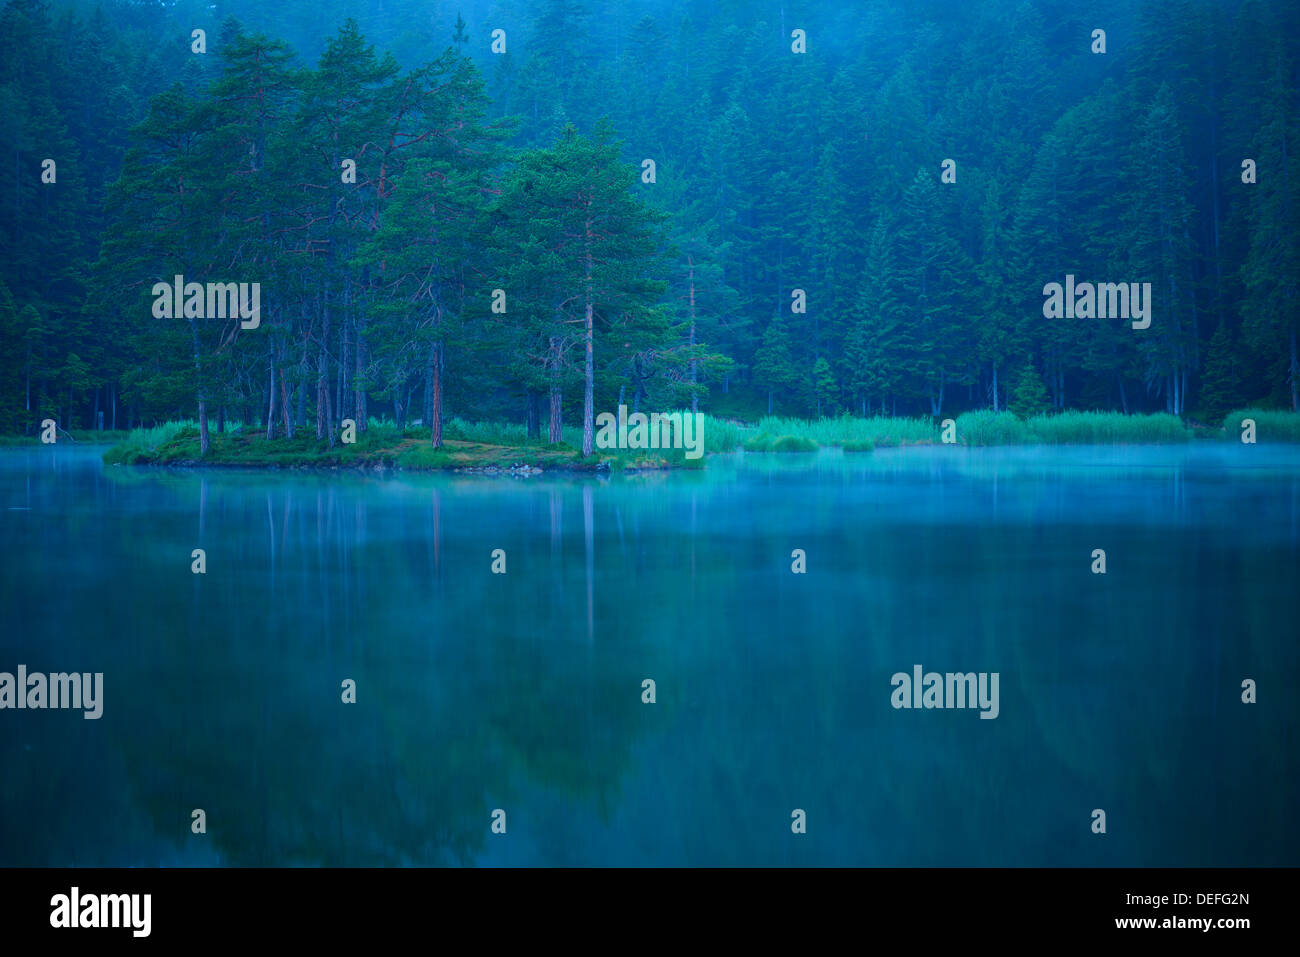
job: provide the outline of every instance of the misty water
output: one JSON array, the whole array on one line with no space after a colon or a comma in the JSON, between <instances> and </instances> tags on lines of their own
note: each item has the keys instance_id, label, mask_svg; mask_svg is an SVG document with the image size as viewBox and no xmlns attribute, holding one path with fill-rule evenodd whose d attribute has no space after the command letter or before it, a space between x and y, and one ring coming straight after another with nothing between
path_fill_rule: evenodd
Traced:
<instances>
[{"instance_id":1,"label":"misty water","mask_svg":"<svg viewBox=\"0 0 1300 957\"><path fill-rule=\"evenodd\" d=\"M103 672L102 718L55 710L0 710L0 865L414 864L697 865L1284 865L1297 860L1300 510L1300 448L1194 444L1185 447L976 449L930 448L711 458L705 471L603 478L156 470L101 466L98 448L0 450L0 672ZM932 671L999 673L998 717L970 709L894 709L892 674ZM192 549L206 550L206 575L192 574ZM1241 702L1244 679L1257 681L1258 703ZM492 574L492 550L505 549L507 573ZM493 809L506 811L506 834L491 833ZM805 550L807 573L792 574L792 550ZM793 810L806 812L807 834L791 833ZM190 832L195 808L205 810L207 833ZM1093 809L1106 811L1106 834L1092 833ZM356 681L356 704L341 701L344 679ZM643 679L655 680L656 703L642 703ZM1092 573L1097 548L1106 550L1106 574Z\"/></svg>"}]
</instances>

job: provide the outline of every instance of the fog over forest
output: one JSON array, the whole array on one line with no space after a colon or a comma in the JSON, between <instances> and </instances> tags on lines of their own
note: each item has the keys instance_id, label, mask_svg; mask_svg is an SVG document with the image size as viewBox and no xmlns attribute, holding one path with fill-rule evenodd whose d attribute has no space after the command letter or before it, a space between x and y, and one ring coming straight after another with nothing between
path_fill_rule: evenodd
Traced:
<instances>
[{"instance_id":1,"label":"fog over forest","mask_svg":"<svg viewBox=\"0 0 1300 957\"><path fill-rule=\"evenodd\" d=\"M1300 282L1300 7L1279 0L1110 2L651 2L380 0L369 3L159 2L11 0L0 14L0 140L11 179L0 198L0 431L32 435L47 416L64 428L123 428L191 418L207 433L237 421L285 437L305 430L332 442L344 418L426 425L436 443L445 417L526 423L535 437L590 420L592 409L696 409L724 417L953 414L972 409L1166 411L1211 424L1245 404L1297 410L1297 286ZM257 323L197 308L226 283L257 285Z\"/></svg>"}]
</instances>

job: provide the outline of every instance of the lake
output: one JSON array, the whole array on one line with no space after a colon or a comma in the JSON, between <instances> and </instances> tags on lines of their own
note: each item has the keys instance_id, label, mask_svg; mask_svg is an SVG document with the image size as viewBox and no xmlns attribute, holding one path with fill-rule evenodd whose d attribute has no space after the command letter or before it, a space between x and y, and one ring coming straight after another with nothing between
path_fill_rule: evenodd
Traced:
<instances>
[{"instance_id":1,"label":"lake","mask_svg":"<svg viewBox=\"0 0 1300 957\"><path fill-rule=\"evenodd\" d=\"M94 447L0 449L0 671L103 673L102 717L87 721L78 710L0 709L0 865L1295 865L1300 859L1300 705L1300 447L1211 444L1176 447L928 448L713 457L704 471L591 478L104 468ZM928 672L998 674L997 717L975 708L894 708L892 675ZM1244 680L1256 682L1257 703L1242 703ZM192 833L193 810L203 809L206 833ZM494 549L505 550L505 574L493 574ZM205 574L190 570L197 548L205 550ZM492 833L494 809L504 812L505 834ZM1105 833L1093 833L1095 809L1105 810Z\"/></svg>"}]
</instances>

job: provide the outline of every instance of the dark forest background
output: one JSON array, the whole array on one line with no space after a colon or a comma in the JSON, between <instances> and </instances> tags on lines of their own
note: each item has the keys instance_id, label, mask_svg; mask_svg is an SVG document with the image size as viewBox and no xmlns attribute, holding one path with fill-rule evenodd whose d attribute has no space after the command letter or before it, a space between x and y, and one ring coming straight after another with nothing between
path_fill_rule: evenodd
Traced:
<instances>
[{"instance_id":1,"label":"dark forest background","mask_svg":"<svg viewBox=\"0 0 1300 957\"><path fill-rule=\"evenodd\" d=\"M200 416L215 429L237 421L280 435L309 430L332 441L341 419L510 419L552 436L594 407L699 408L722 416L940 414L1007 405L1171 412L1206 422L1247 401L1296 410L1300 208L1300 4L1259 0L866 2L518 0L271 3L11 0L0 15L0 431L33 434L46 416L64 428L125 427ZM1080 281L1153 283L1152 327L1140 332L1124 320L1044 319L1042 287L1070 273ZM153 317L151 287L180 273L188 281L261 283L261 327L245 331L233 320ZM807 54L791 53L794 29L806 30ZM193 29L206 30L206 54L191 53ZM956 161L956 183L940 182L944 159ZM42 182L42 160L56 160L56 182ZM1243 160L1257 163L1257 183L1243 183ZM1106 30L1106 53L1091 52L1096 28ZM343 160L356 160L355 183L342 181ZM490 50L496 28L505 31L506 53ZM791 311L793 290L806 293L806 312ZM643 182L643 159L655 161L655 182Z\"/></svg>"}]
</instances>

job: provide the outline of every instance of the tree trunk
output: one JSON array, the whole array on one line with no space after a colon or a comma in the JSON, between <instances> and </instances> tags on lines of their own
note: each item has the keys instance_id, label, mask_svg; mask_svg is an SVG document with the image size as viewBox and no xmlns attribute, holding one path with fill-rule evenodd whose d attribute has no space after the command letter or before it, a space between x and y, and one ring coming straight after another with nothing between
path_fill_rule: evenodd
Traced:
<instances>
[{"instance_id":1,"label":"tree trunk","mask_svg":"<svg viewBox=\"0 0 1300 957\"><path fill-rule=\"evenodd\" d=\"M592 273L593 261L591 249L592 235L592 222L589 218L586 222L586 244L585 337L583 430L582 447L583 458L592 456L594 448L594 373L593 306Z\"/></svg>"},{"instance_id":2,"label":"tree trunk","mask_svg":"<svg viewBox=\"0 0 1300 957\"><path fill-rule=\"evenodd\" d=\"M341 419L344 405L344 390L342 357L345 344L344 340L346 324L342 321L339 328L340 332L340 355L341 359L340 372L334 387L334 399L330 410L337 413L337 418Z\"/></svg>"},{"instance_id":3,"label":"tree trunk","mask_svg":"<svg viewBox=\"0 0 1300 957\"><path fill-rule=\"evenodd\" d=\"M329 386L328 349L330 333L330 308L327 290L322 299L323 327L318 360L317 399L317 425L316 436L318 440L328 435L328 447L332 449L334 442L332 399Z\"/></svg>"},{"instance_id":4,"label":"tree trunk","mask_svg":"<svg viewBox=\"0 0 1300 957\"><path fill-rule=\"evenodd\" d=\"M537 392L530 390L527 394L527 407L526 411L527 423L527 438L531 441L540 441L540 397Z\"/></svg>"},{"instance_id":5,"label":"tree trunk","mask_svg":"<svg viewBox=\"0 0 1300 957\"><path fill-rule=\"evenodd\" d=\"M559 341L555 336L549 339L550 353L548 360L549 372L551 381L549 393L549 442L553 444L561 441L562 393L559 379L560 371Z\"/></svg>"},{"instance_id":6,"label":"tree trunk","mask_svg":"<svg viewBox=\"0 0 1300 957\"><path fill-rule=\"evenodd\" d=\"M553 444L562 441L561 433L562 429L562 397L560 387L556 385L552 385L549 396L549 442Z\"/></svg>"},{"instance_id":7,"label":"tree trunk","mask_svg":"<svg viewBox=\"0 0 1300 957\"><path fill-rule=\"evenodd\" d=\"M269 358L268 408L266 419L266 437L268 441L273 438L276 382L274 355Z\"/></svg>"},{"instance_id":8,"label":"tree trunk","mask_svg":"<svg viewBox=\"0 0 1300 957\"><path fill-rule=\"evenodd\" d=\"M434 351L437 345L431 342L426 358L426 364L424 378L424 390L422 402L422 413L423 423L426 428L431 425L431 413L433 401L433 381Z\"/></svg>"},{"instance_id":9,"label":"tree trunk","mask_svg":"<svg viewBox=\"0 0 1300 957\"><path fill-rule=\"evenodd\" d=\"M689 314L690 318L689 337L689 342L692 352L692 358L690 362L690 380L692 387L691 408L693 413L698 411L698 394L695 388L698 384L698 362L693 356L694 348L696 344L696 313L693 259L688 255L689 277Z\"/></svg>"},{"instance_id":10,"label":"tree trunk","mask_svg":"<svg viewBox=\"0 0 1300 957\"><path fill-rule=\"evenodd\" d=\"M291 440L294 436L294 430L289 412L289 403L286 380L283 370L281 370L279 385L281 401L281 410L285 436Z\"/></svg>"},{"instance_id":11,"label":"tree trunk","mask_svg":"<svg viewBox=\"0 0 1300 957\"><path fill-rule=\"evenodd\" d=\"M210 446L206 398L203 387L199 343L196 323L191 321L193 355L196 372L197 395L201 449L201 455L206 455Z\"/></svg>"},{"instance_id":12,"label":"tree trunk","mask_svg":"<svg viewBox=\"0 0 1300 957\"><path fill-rule=\"evenodd\" d=\"M1292 408L1292 412L1300 412L1300 360L1297 355L1297 337L1296 326L1292 324L1289 337L1290 349L1290 381Z\"/></svg>"},{"instance_id":13,"label":"tree trunk","mask_svg":"<svg viewBox=\"0 0 1300 957\"><path fill-rule=\"evenodd\" d=\"M433 347L431 359L432 386L431 432L432 447L436 449L442 446L442 398L443 394L442 379L442 368L443 364L442 343L438 342Z\"/></svg>"},{"instance_id":14,"label":"tree trunk","mask_svg":"<svg viewBox=\"0 0 1300 957\"><path fill-rule=\"evenodd\" d=\"M939 388L937 394L931 393L930 402L933 416L938 417L941 413L944 396L944 390L945 384L942 372L940 376Z\"/></svg>"},{"instance_id":15,"label":"tree trunk","mask_svg":"<svg viewBox=\"0 0 1300 957\"><path fill-rule=\"evenodd\" d=\"M351 343L348 333L352 326L351 320L345 320L341 328L341 335L342 339L340 361L338 413L340 420L349 416L351 410L350 406L353 401L351 377Z\"/></svg>"},{"instance_id":16,"label":"tree trunk","mask_svg":"<svg viewBox=\"0 0 1300 957\"><path fill-rule=\"evenodd\" d=\"M361 323L358 319L356 327L356 333L354 346L356 355L354 385L356 423L358 431L365 431L368 424L368 410L364 385L364 364L366 351Z\"/></svg>"}]
</instances>

